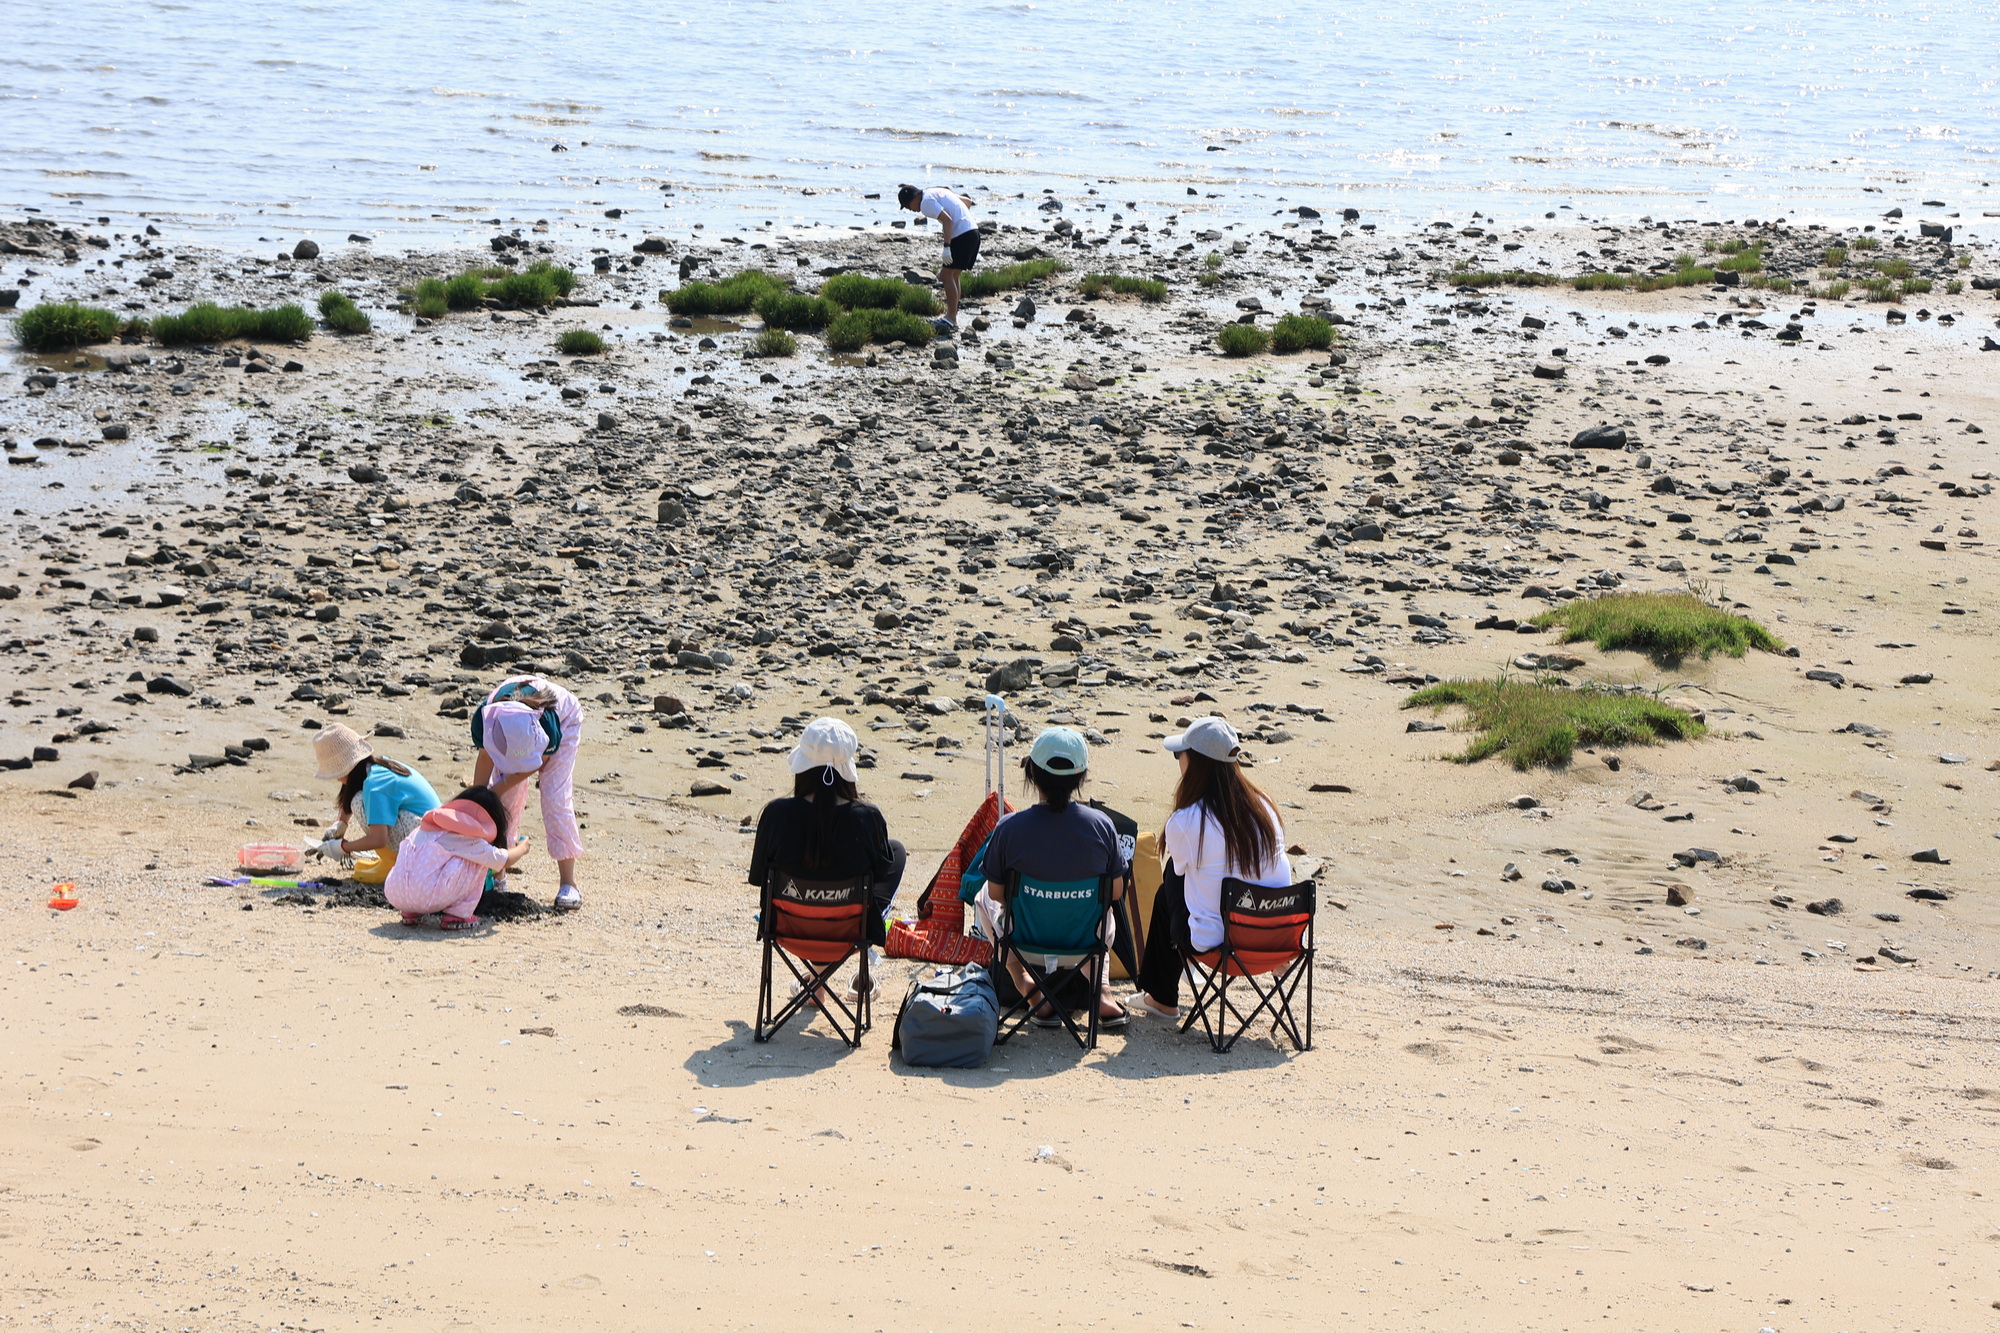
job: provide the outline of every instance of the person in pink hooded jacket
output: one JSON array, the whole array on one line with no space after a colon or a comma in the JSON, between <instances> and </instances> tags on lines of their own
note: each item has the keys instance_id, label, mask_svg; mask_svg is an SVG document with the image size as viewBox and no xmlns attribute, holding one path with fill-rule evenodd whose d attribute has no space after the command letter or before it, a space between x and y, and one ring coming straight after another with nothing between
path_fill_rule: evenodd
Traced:
<instances>
[{"instance_id":1,"label":"person in pink hooded jacket","mask_svg":"<svg viewBox=\"0 0 2000 1333\"><path fill-rule=\"evenodd\" d=\"M417 829L406 839L382 889L390 905L401 913L404 926L416 926L428 914L441 913L441 928L448 931L469 929L479 923L475 914L490 872L501 873L519 862L528 849L525 839L517 840L509 850L507 839L509 820L501 798L485 787L474 787L426 814Z\"/></svg>"},{"instance_id":2,"label":"person in pink hooded jacket","mask_svg":"<svg viewBox=\"0 0 2000 1333\"><path fill-rule=\"evenodd\" d=\"M511 825L517 826L524 814L531 778L538 790L548 853L556 863L560 882L552 905L556 911L576 911L582 902L576 883L576 861L583 849L573 796L574 773L582 736L585 714L575 695L541 676L510 677L493 690L472 717L472 736L478 748L471 781L490 788L502 798Z\"/></svg>"}]
</instances>

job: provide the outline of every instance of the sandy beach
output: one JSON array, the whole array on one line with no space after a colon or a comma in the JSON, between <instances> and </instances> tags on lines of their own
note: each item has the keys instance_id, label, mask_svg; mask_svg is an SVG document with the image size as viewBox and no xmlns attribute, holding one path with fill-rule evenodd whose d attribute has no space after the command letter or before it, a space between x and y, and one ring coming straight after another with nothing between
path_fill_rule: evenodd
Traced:
<instances>
[{"instance_id":1,"label":"sandy beach","mask_svg":"<svg viewBox=\"0 0 2000 1333\"><path fill-rule=\"evenodd\" d=\"M1704 286L1643 293L1457 284L1460 271L1661 268L1714 240L1761 243L1769 272L1808 276L1854 228L1816 223L1475 223L1390 237L1329 217L1120 219L1072 201L1073 233L1010 220L988 238L993 263L1052 256L1068 273L969 305L953 346L746 358L756 318L675 327L660 293L756 264L810 287L841 270L919 277L934 249L899 231L648 238L613 226L522 233L583 277L564 309L459 313L422 325L390 309L401 285L487 261L488 252L389 255L328 239L317 259L224 253L111 225L67 242L12 216L0 278L31 277L19 305L69 298L159 311L209 297L256 304L348 291L377 328L282 348L117 346L11 361L0 425L12 538L0 585L9 706L0 717L4 825L0 1327L176 1330L607 1327L939 1329L993 1317L1114 1330L1352 1321L1393 1329L1863 1330L2000 1328L1994 1253L1996 728L1990 442L2000 422L1991 248L1878 219L1882 249L1938 283L1895 304ZM1157 829L1174 773L1159 739L1210 710L1234 721L1321 891L1314 1050L1299 1055L1254 1031L1231 1054L1139 1021L1083 1057L1056 1032L1026 1033L979 1071L915 1071L890 1058L887 1027L912 965L888 967L877 1029L853 1052L815 1025L752 1042L756 957L747 834L805 720L841 716L869 747L861 787L912 851L905 914L984 790L977 703L1000 673L1024 735L1055 721L1091 732L1095 796ZM447 790L471 773L465 707L517 662L562 678L590 709L578 783L586 909L447 936L320 892L214 885L246 842L309 840L331 815L304 724L343 721ZM1404 707L1417 686L1538 671L1647 690L1706 721L1701 740L1583 751L1558 770L1458 763L1461 714ZM1765 625L1795 651L1661 663L1520 625L1572 597L1691 587ZM1221 357L1221 324L1306 309L1340 316L1333 353ZM1169 300L1085 299L1076 280L1098 270L1165 278ZM558 357L559 329L599 329L605 357ZM538 850L518 885L545 903L555 878Z\"/></svg>"}]
</instances>

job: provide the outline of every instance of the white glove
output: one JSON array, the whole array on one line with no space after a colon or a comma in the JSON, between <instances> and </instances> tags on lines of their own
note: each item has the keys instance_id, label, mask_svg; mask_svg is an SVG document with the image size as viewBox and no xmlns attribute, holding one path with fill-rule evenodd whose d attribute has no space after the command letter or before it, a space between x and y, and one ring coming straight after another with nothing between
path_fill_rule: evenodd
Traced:
<instances>
[{"instance_id":1,"label":"white glove","mask_svg":"<svg viewBox=\"0 0 2000 1333\"><path fill-rule=\"evenodd\" d=\"M333 860L344 860L348 858L348 854L343 850L340 839L336 837L328 837L317 845L313 850L319 856Z\"/></svg>"}]
</instances>

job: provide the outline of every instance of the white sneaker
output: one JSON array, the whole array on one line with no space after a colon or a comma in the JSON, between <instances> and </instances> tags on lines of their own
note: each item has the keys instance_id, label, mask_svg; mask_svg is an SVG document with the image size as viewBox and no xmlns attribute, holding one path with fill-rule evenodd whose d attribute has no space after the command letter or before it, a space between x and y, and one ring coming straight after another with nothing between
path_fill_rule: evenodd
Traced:
<instances>
[{"instance_id":1,"label":"white sneaker","mask_svg":"<svg viewBox=\"0 0 2000 1333\"><path fill-rule=\"evenodd\" d=\"M565 884L560 886L551 908L559 912L568 912L578 910L582 907L581 895L575 885Z\"/></svg>"}]
</instances>

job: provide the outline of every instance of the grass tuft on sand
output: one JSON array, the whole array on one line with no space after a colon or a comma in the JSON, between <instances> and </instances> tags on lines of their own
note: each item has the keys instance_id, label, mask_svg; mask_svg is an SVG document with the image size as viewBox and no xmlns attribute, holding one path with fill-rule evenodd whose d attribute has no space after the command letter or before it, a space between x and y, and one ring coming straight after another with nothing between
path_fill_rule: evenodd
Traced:
<instances>
[{"instance_id":1,"label":"grass tuft on sand","mask_svg":"<svg viewBox=\"0 0 2000 1333\"><path fill-rule=\"evenodd\" d=\"M922 317L902 310L863 307L847 310L826 327L824 338L827 348L838 353L856 353L868 343L889 343L900 341L919 346L928 343L935 332L931 324Z\"/></svg>"},{"instance_id":2,"label":"grass tuft on sand","mask_svg":"<svg viewBox=\"0 0 2000 1333\"><path fill-rule=\"evenodd\" d=\"M666 294L666 302L672 314L690 317L711 317L749 312L766 295L785 292L788 286L783 279L761 270L743 270L719 282L691 281Z\"/></svg>"},{"instance_id":3,"label":"grass tuft on sand","mask_svg":"<svg viewBox=\"0 0 2000 1333\"><path fill-rule=\"evenodd\" d=\"M1561 285L1568 280L1557 274L1512 269L1501 271L1464 270L1440 275L1443 280L1458 286L1485 288L1506 286L1531 288Z\"/></svg>"},{"instance_id":4,"label":"grass tuft on sand","mask_svg":"<svg viewBox=\"0 0 2000 1333\"><path fill-rule=\"evenodd\" d=\"M816 332L823 329L841 314L839 307L827 298L786 291L768 293L758 299L755 306L756 313L770 330Z\"/></svg>"},{"instance_id":5,"label":"grass tuft on sand","mask_svg":"<svg viewBox=\"0 0 2000 1333\"><path fill-rule=\"evenodd\" d=\"M1108 292L1119 295L1136 295L1148 303L1160 303L1168 297L1167 283L1159 280L1091 272L1081 280L1080 291L1087 298L1098 298Z\"/></svg>"},{"instance_id":6,"label":"grass tuft on sand","mask_svg":"<svg viewBox=\"0 0 2000 1333\"><path fill-rule=\"evenodd\" d=\"M847 310L898 310L914 316L935 317L942 309L930 289L892 278L876 278L858 274L842 274L827 280L820 289L821 297Z\"/></svg>"},{"instance_id":7,"label":"grass tuft on sand","mask_svg":"<svg viewBox=\"0 0 2000 1333\"><path fill-rule=\"evenodd\" d=\"M1065 271L1067 266L1060 261L1052 259L1034 259L989 270L971 272L960 276L961 295L966 298L984 297L1027 286Z\"/></svg>"},{"instance_id":8,"label":"grass tuft on sand","mask_svg":"<svg viewBox=\"0 0 2000 1333\"><path fill-rule=\"evenodd\" d=\"M1299 314L1285 314L1277 320L1271 332L1271 346L1275 352L1286 353L1309 349L1324 350L1331 347L1334 334L1332 323L1318 316Z\"/></svg>"},{"instance_id":9,"label":"grass tuft on sand","mask_svg":"<svg viewBox=\"0 0 2000 1333\"><path fill-rule=\"evenodd\" d=\"M1707 728L1690 714L1643 695L1620 692L1592 685L1578 686L1503 677L1492 681L1445 681L1419 690L1404 701L1404 708L1461 706L1467 710L1466 726L1480 734L1453 762L1471 763L1503 753L1516 770L1567 765L1579 745L1623 746L1692 739L1705 734Z\"/></svg>"},{"instance_id":10,"label":"grass tuft on sand","mask_svg":"<svg viewBox=\"0 0 2000 1333\"><path fill-rule=\"evenodd\" d=\"M154 341L163 346L217 343L234 340L254 342L304 342L312 337L316 324L298 305L287 305L266 310L243 307L222 307L202 301L179 315L161 316L151 322L150 330Z\"/></svg>"},{"instance_id":11,"label":"grass tuft on sand","mask_svg":"<svg viewBox=\"0 0 2000 1333\"><path fill-rule=\"evenodd\" d=\"M601 336L593 330L579 328L564 331L556 341L559 354L573 356L586 356L603 354L606 346Z\"/></svg>"},{"instance_id":12,"label":"grass tuft on sand","mask_svg":"<svg viewBox=\"0 0 2000 1333\"><path fill-rule=\"evenodd\" d=\"M361 334L369 332L372 327L370 320L346 295L336 290L326 290L318 298L318 310L328 327L338 332L350 334Z\"/></svg>"},{"instance_id":13,"label":"grass tuft on sand","mask_svg":"<svg viewBox=\"0 0 2000 1333\"><path fill-rule=\"evenodd\" d=\"M1215 339L1226 355L1233 357L1244 357L1261 354L1270 347L1271 333L1253 324L1231 323L1223 326Z\"/></svg>"},{"instance_id":14,"label":"grass tuft on sand","mask_svg":"<svg viewBox=\"0 0 2000 1333\"><path fill-rule=\"evenodd\" d=\"M795 355L798 347L796 338L789 332L781 328L771 327L760 331L753 341L752 348L755 355L767 358L783 358Z\"/></svg>"},{"instance_id":15,"label":"grass tuft on sand","mask_svg":"<svg viewBox=\"0 0 2000 1333\"><path fill-rule=\"evenodd\" d=\"M1563 628L1562 643L1589 641L1604 650L1627 649L1646 653L1663 662L1674 662L1696 654L1706 659L1718 652L1740 659L1750 647L1767 652L1781 652L1786 645L1761 624L1720 608L1690 592L1647 592L1639 593L1609 593L1595 598L1581 598L1541 613L1533 623Z\"/></svg>"},{"instance_id":16,"label":"grass tuft on sand","mask_svg":"<svg viewBox=\"0 0 2000 1333\"><path fill-rule=\"evenodd\" d=\"M1676 257L1674 268L1668 272L1652 274L1633 274L1594 272L1571 279L1571 285L1578 291L1605 290L1628 290L1650 292L1682 287L1712 285L1716 280L1716 269L1696 262L1693 256L1685 254Z\"/></svg>"},{"instance_id":17,"label":"grass tuft on sand","mask_svg":"<svg viewBox=\"0 0 2000 1333\"><path fill-rule=\"evenodd\" d=\"M116 313L106 309L65 302L39 304L22 313L15 322L15 334L24 347L33 352L63 351L109 341L117 336L124 322Z\"/></svg>"},{"instance_id":18,"label":"grass tuft on sand","mask_svg":"<svg viewBox=\"0 0 2000 1333\"><path fill-rule=\"evenodd\" d=\"M415 315L428 319L440 318L450 311L466 311L481 308L489 299L509 308L545 308L574 290L577 276L569 268L541 259L518 273L504 267L469 269L445 280L424 278L400 293Z\"/></svg>"}]
</instances>

